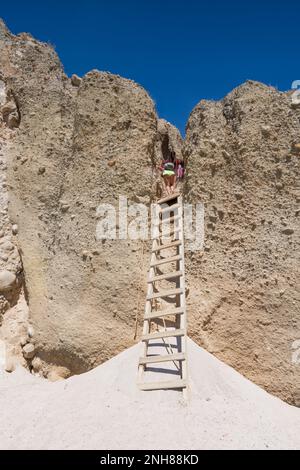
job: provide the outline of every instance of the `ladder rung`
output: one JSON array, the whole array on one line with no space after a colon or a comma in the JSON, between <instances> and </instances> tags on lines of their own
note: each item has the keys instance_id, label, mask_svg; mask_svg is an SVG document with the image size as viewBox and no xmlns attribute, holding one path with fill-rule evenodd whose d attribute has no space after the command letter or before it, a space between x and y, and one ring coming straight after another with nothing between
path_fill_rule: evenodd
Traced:
<instances>
[{"instance_id":1,"label":"ladder rung","mask_svg":"<svg viewBox=\"0 0 300 470\"><path fill-rule=\"evenodd\" d=\"M149 300L157 298L168 297L172 295L184 294L184 289L180 288L176 288L178 289L167 290L154 293L148 296L146 300Z\"/></svg>"},{"instance_id":2,"label":"ladder rung","mask_svg":"<svg viewBox=\"0 0 300 470\"><path fill-rule=\"evenodd\" d=\"M179 209L180 205L180 204L176 203L178 204L174 204L170 206L166 207L162 209L161 209L159 213L162 214L163 214Z\"/></svg>"},{"instance_id":3,"label":"ladder rung","mask_svg":"<svg viewBox=\"0 0 300 470\"><path fill-rule=\"evenodd\" d=\"M152 390L167 389L171 389L186 388L187 385L186 380L182 380L178 379L179 380L167 381L161 381L145 383L139 383L138 385L140 390L147 391Z\"/></svg>"},{"instance_id":4,"label":"ladder rung","mask_svg":"<svg viewBox=\"0 0 300 470\"><path fill-rule=\"evenodd\" d=\"M180 246L182 242L181 240L175 240L177 241L167 244L158 246L158 247L152 249L152 252L160 251L164 249Z\"/></svg>"},{"instance_id":5,"label":"ladder rung","mask_svg":"<svg viewBox=\"0 0 300 470\"><path fill-rule=\"evenodd\" d=\"M178 228L174 228L176 229L171 231L173 232L171 232L167 235L170 235L171 238L174 234L175 236L175 233L181 232L181 227L176 227Z\"/></svg>"},{"instance_id":6,"label":"ladder rung","mask_svg":"<svg viewBox=\"0 0 300 470\"><path fill-rule=\"evenodd\" d=\"M182 255L177 255L173 257L169 257L158 260L151 264L150 267L154 267L157 266L171 262L180 261L182 259Z\"/></svg>"},{"instance_id":7,"label":"ladder rung","mask_svg":"<svg viewBox=\"0 0 300 470\"><path fill-rule=\"evenodd\" d=\"M161 355L145 357L139 359L139 364L142 365L156 363L167 362L180 361L184 361L185 359L185 354L183 353L177 353L173 354Z\"/></svg>"},{"instance_id":8,"label":"ladder rung","mask_svg":"<svg viewBox=\"0 0 300 470\"><path fill-rule=\"evenodd\" d=\"M171 200L176 199L180 196L180 193L176 192L178 193L172 193L174 194L165 197L161 199L157 202L157 204L161 204L165 202L167 202Z\"/></svg>"},{"instance_id":9,"label":"ladder rung","mask_svg":"<svg viewBox=\"0 0 300 470\"><path fill-rule=\"evenodd\" d=\"M142 341L147 341L157 339L168 338L173 337L177 337L184 336L186 333L187 332L183 329L180 329L176 330L172 330L160 331L152 333L147 334L142 337Z\"/></svg>"},{"instance_id":10,"label":"ladder rung","mask_svg":"<svg viewBox=\"0 0 300 470\"><path fill-rule=\"evenodd\" d=\"M158 225L161 225L166 222L170 223L171 222L176 221L182 218L181 215L177 215L175 216L174 216L170 218L164 218L160 220Z\"/></svg>"},{"instance_id":11,"label":"ladder rung","mask_svg":"<svg viewBox=\"0 0 300 470\"><path fill-rule=\"evenodd\" d=\"M172 272L156 276L153 277L148 280L148 283L156 282L157 281L170 279L175 278L177 278L183 275L183 271L175 271L173 272Z\"/></svg>"},{"instance_id":12,"label":"ladder rung","mask_svg":"<svg viewBox=\"0 0 300 470\"><path fill-rule=\"evenodd\" d=\"M164 310L152 312L148 315L143 318L146 320L150 320L171 315L180 315L185 313L185 308L183 307L179 307L171 309L167 310Z\"/></svg>"},{"instance_id":13,"label":"ladder rung","mask_svg":"<svg viewBox=\"0 0 300 470\"><path fill-rule=\"evenodd\" d=\"M172 236L176 233L181 232L182 228L180 227L176 227L175 229L171 229L173 230L169 232L171 233L167 233L166 235L171 237ZM163 233L163 230L160 229L160 233Z\"/></svg>"},{"instance_id":14,"label":"ladder rung","mask_svg":"<svg viewBox=\"0 0 300 470\"><path fill-rule=\"evenodd\" d=\"M163 237L166 238L173 237L175 234L175 240L179 240L180 239L180 235L179 236L176 234L180 234L181 231L182 231L181 227L179 227L174 230L172 229L170 232L164 231L160 229L159 231L159 235L156 237L155 238L156 240L160 239L159 240Z\"/></svg>"},{"instance_id":15,"label":"ladder rung","mask_svg":"<svg viewBox=\"0 0 300 470\"><path fill-rule=\"evenodd\" d=\"M172 242L182 240L182 238L179 232L180 232L180 230L176 230L178 231L167 233L169 232L160 232L157 237L153 237L153 240L160 241L162 241L162 238L164 241L168 241L165 239L170 238L172 238Z\"/></svg>"}]
</instances>

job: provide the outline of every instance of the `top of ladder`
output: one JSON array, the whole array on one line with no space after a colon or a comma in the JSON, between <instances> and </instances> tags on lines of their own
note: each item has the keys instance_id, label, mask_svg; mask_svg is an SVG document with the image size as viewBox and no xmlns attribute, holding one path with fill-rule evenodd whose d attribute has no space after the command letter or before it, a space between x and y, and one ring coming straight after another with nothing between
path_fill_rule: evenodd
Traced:
<instances>
[{"instance_id":1,"label":"top of ladder","mask_svg":"<svg viewBox=\"0 0 300 470\"><path fill-rule=\"evenodd\" d=\"M161 199L158 202L157 200L157 204L161 204L172 200L175 199L176 199L181 195L179 194L181 193L178 192L174 193L166 197Z\"/></svg>"}]
</instances>

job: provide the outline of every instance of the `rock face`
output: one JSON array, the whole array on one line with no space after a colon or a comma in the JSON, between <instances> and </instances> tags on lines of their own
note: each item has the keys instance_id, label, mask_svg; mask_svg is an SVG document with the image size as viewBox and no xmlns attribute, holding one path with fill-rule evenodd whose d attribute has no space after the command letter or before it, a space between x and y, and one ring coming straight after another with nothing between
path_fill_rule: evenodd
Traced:
<instances>
[{"instance_id":1,"label":"rock face","mask_svg":"<svg viewBox=\"0 0 300 470\"><path fill-rule=\"evenodd\" d=\"M0 341L4 339L12 356L21 356L35 373L57 380L93 367L133 344L137 313L142 317L146 288L146 276L149 260L146 242L125 239L100 239L99 234L102 218L100 205L105 203L113 215L119 204L119 196L128 197L128 203L149 203L163 191L155 165L173 152L181 159L182 138L176 128L157 117L153 103L145 90L133 82L112 74L93 71L81 78L74 74L71 79L66 76L53 49L25 34L13 36L0 21L0 325ZM189 119L183 153L188 167L184 190L186 201L205 203L205 246L203 251L188 252L186 265L190 292L188 299L190 333L194 340L270 392L292 403L299 403L300 367L293 359L300 329L299 300L299 204L300 108L291 103L291 96L255 82L247 82L219 102L200 102ZM128 216L128 221L134 223L136 214L133 210ZM117 215L117 237L123 220ZM28 324L26 301L30 307Z\"/></svg>"},{"instance_id":2,"label":"rock face","mask_svg":"<svg viewBox=\"0 0 300 470\"><path fill-rule=\"evenodd\" d=\"M180 133L177 128L162 118L158 120L157 132L156 151L158 159L161 158L166 159L166 160L170 158L172 152L175 154L176 158L182 159L182 149L183 141Z\"/></svg>"},{"instance_id":3,"label":"rock face","mask_svg":"<svg viewBox=\"0 0 300 470\"><path fill-rule=\"evenodd\" d=\"M157 118L152 100L142 88L133 82L111 74L92 71L74 86L64 74L56 54L48 45L41 44L25 33L15 37L2 28L1 74L8 93L16 98L20 121L18 131L10 141L6 153L9 161L8 174L10 189L10 217L12 224L18 224L18 238L25 270L31 322L35 330L34 342L38 357L47 362L66 367L73 373L80 373L103 361L133 343L134 327L138 297L144 297L145 286L141 279L141 270L146 272L147 264L141 266L141 241L132 240L97 240L96 233L99 214L96 209L104 202L118 208L119 196L128 196L129 202L149 203L153 184L153 171L157 126Z\"/></svg>"},{"instance_id":4,"label":"rock face","mask_svg":"<svg viewBox=\"0 0 300 470\"><path fill-rule=\"evenodd\" d=\"M2 79L2 70L0 70L0 326L1 326L4 314L8 309L16 304L19 296L22 279L22 266L17 245L17 241L8 213L9 196L7 178L7 170L8 166L7 155L7 146L9 142L15 135L15 130L19 116L16 103L13 96L7 88L5 83ZM4 54L2 39L8 34L6 29L2 23L0 23L0 55Z\"/></svg>"},{"instance_id":5,"label":"rock face","mask_svg":"<svg viewBox=\"0 0 300 470\"><path fill-rule=\"evenodd\" d=\"M184 150L188 165L185 189L186 199L194 203L200 201L205 204L205 247L203 252L188 253L187 266L191 290L189 301L190 329L191 336L199 343L268 391L294 404L300 385L299 365L292 363L293 342L300 339L300 316L299 309L300 293L299 278L300 254L299 219L300 215L299 158L295 151L300 140L300 111L292 106L290 96L256 82L247 82L228 95L222 102L201 101L191 114L187 127L187 135Z\"/></svg>"}]
</instances>

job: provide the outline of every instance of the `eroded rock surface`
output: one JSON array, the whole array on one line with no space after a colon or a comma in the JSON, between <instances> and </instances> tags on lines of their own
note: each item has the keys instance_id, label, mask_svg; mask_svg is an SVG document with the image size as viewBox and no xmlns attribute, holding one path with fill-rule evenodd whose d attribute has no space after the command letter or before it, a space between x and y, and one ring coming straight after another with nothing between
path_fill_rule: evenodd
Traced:
<instances>
[{"instance_id":1,"label":"eroded rock surface","mask_svg":"<svg viewBox=\"0 0 300 470\"><path fill-rule=\"evenodd\" d=\"M118 207L120 196L127 196L128 202L149 203L153 184L153 166L155 159L155 146L157 130L157 118L153 102L146 92L133 82L111 74L92 71L81 79L77 77L67 78L54 51L47 45L40 43L27 34L13 36L2 28L2 44L1 69L6 89L16 99L19 119L18 132L10 142L7 151L9 156L10 210L11 224L18 224L18 238L23 260L30 308L30 319L35 331L35 352L41 360L69 368L72 373L79 373L105 360L133 343L134 327L138 296L144 293L144 280L141 286L141 270L146 271L147 265L141 266L141 242L134 240L98 240L96 236L98 205L105 203Z\"/></svg>"},{"instance_id":2,"label":"eroded rock surface","mask_svg":"<svg viewBox=\"0 0 300 470\"><path fill-rule=\"evenodd\" d=\"M190 332L193 339L241 372L247 377L282 398L294 403L300 386L299 365L292 363L293 343L300 338L299 287L300 246L299 219L300 215L299 158L295 151L300 140L300 111L292 106L290 95L255 82L247 82L232 92L221 102L201 101L191 114L187 127L187 134L184 151L188 162L188 169L185 190L187 200L193 202L202 201L205 206L205 246L202 252L190 252L187 261L187 269L191 287L189 299Z\"/></svg>"},{"instance_id":3,"label":"eroded rock surface","mask_svg":"<svg viewBox=\"0 0 300 470\"><path fill-rule=\"evenodd\" d=\"M24 33L14 37L0 22L0 316L2 323L0 341L5 341L12 358L22 355L33 373L57 380L93 367L133 344L137 311L142 318L146 287L146 274L149 262L148 245L135 240L101 240L95 235L100 220L99 205L105 203L117 209L120 196L126 196L130 202L150 204L163 190L155 165L173 151L180 159L182 140L177 129L157 117L152 100L142 88L133 82L112 74L93 71L81 78L75 75L68 79L53 49ZM255 82L247 82L219 102L201 101L190 116L183 153L189 168L184 189L186 201L205 203L205 249L187 253L186 267L189 284L188 308L190 334L196 341L267 390L296 405L299 387L299 365L292 363L293 344L300 339L299 296L299 204L300 108L291 103L291 96ZM15 363L9 358L5 368L12 371ZM31 311L27 320L27 302ZM117 229L122 221L117 218Z\"/></svg>"}]
</instances>

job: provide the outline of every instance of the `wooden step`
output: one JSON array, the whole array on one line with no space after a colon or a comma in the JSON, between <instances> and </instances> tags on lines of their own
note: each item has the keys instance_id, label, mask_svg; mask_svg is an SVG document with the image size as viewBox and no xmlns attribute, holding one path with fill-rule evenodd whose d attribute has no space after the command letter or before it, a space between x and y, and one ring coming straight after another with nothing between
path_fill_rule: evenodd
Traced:
<instances>
[{"instance_id":1,"label":"wooden step","mask_svg":"<svg viewBox=\"0 0 300 470\"><path fill-rule=\"evenodd\" d=\"M165 197L157 201L157 204L162 204L166 202L170 201L174 199L176 199L181 195L179 194L181 193L177 192Z\"/></svg>"},{"instance_id":2,"label":"wooden step","mask_svg":"<svg viewBox=\"0 0 300 470\"><path fill-rule=\"evenodd\" d=\"M167 257L156 261L150 265L150 267L154 267L162 265L167 263L179 261L182 259L182 255L178 255L171 257Z\"/></svg>"},{"instance_id":3,"label":"wooden step","mask_svg":"<svg viewBox=\"0 0 300 470\"><path fill-rule=\"evenodd\" d=\"M160 213L161 215L172 211L178 210L180 206L180 204L176 203L178 204L174 204L170 206L164 208L159 211L159 215Z\"/></svg>"},{"instance_id":4,"label":"wooden step","mask_svg":"<svg viewBox=\"0 0 300 470\"><path fill-rule=\"evenodd\" d=\"M152 252L155 252L163 250L169 248L176 247L182 244L182 241L180 240L175 240L177 241L173 242L163 245L161 245L157 247L152 249Z\"/></svg>"},{"instance_id":5,"label":"wooden step","mask_svg":"<svg viewBox=\"0 0 300 470\"><path fill-rule=\"evenodd\" d=\"M184 293L184 289L180 288L176 288L178 289L174 289L162 291L155 293L150 294L152 295L147 296L146 300L150 300L158 298L167 297L174 295L182 294Z\"/></svg>"},{"instance_id":6,"label":"wooden step","mask_svg":"<svg viewBox=\"0 0 300 470\"><path fill-rule=\"evenodd\" d=\"M179 229L173 230L173 229L169 231L170 230L166 231L159 230L159 232L156 237L155 235L152 239L160 242L168 242L170 241L166 239L171 239L172 242L182 240L181 229L182 228L177 228Z\"/></svg>"},{"instance_id":7,"label":"wooden step","mask_svg":"<svg viewBox=\"0 0 300 470\"><path fill-rule=\"evenodd\" d=\"M143 336L141 340L143 341L147 341L151 340L167 338L173 337L177 337L184 336L186 333L187 332L183 329L179 329L175 330L166 330L158 331L153 333L149 333L149 334Z\"/></svg>"},{"instance_id":8,"label":"wooden step","mask_svg":"<svg viewBox=\"0 0 300 470\"><path fill-rule=\"evenodd\" d=\"M182 228L180 227L178 227L174 229L172 227L172 229L169 233L165 234L169 237L171 237L177 233L181 232L182 230ZM161 237L163 233L163 229L162 231L161 227L159 231L160 233L159 237Z\"/></svg>"},{"instance_id":9,"label":"wooden step","mask_svg":"<svg viewBox=\"0 0 300 470\"><path fill-rule=\"evenodd\" d=\"M176 307L176 308L157 311L153 311L147 315L145 315L144 320L151 320L156 319L167 316L174 315L181 315L185 313L185 308L183 307Z\"/></svg>"},{"instance_id":10,"label":"wooden step","mask_svg":"<svg viewBox=\"0 0 300 470\"><path fill-rule=\"evenodd\" d=\"M171 389L175 389L186 388L187 384L185 380L179 379L178 380L168 381L163 381L139 383L138 386L140 390L144 391L157 390L161 389L162 390Z\"/></svg>"},{"instance_id":11,"label":"wooden step","mask_svg":"<svg viewBox=\"0 0 300 470\"><path fill-rule=\"evenodd\" d=\"M139 364L142 365L158 363L164 362L183 361L185 360L185 354L181 353L177 353L173 354L161 355L144 357L139 359Z\"/></svg>"},{"instance_id":12,"label":"wooden step","mask_svg":"<svg viewBox=\"0 0 300 470\"><path fill-rule=\"evenodd\" d=\"M183 271L173 271L175 272L170 272L165 274L159 275L149 279L148 282L148 283L155 282L159 281L164 280L175 278L177 278L183 275Z\"/></svg>"},{"instance_id":13,"label":"wooden step","mask_svg":"<svg viewBox=\"0 0 300 470\"><path fill-rule=\"evenodd\" d=\"M159 224L160 225L162 225L164 223L170 223L178 220L182 218L181 215L175 215L177 216L173 216L170 218L164 218L160 219Z\"/></svg>"},{"instance_id":14,"label":"wooden step","mask_svg":"<svg viewBox=\"0 0 300 470\"><path fill-rule=\"evenodd\" d=\"M181 232L181 227L178 227L173 230L172 228L172 231L168 234L170 237L174 237L172 236L176 234L175 233Z\"/></svg>"}]
</instances>

